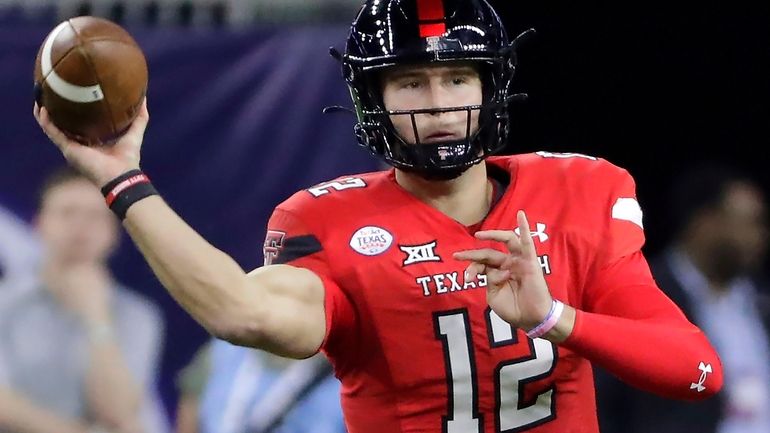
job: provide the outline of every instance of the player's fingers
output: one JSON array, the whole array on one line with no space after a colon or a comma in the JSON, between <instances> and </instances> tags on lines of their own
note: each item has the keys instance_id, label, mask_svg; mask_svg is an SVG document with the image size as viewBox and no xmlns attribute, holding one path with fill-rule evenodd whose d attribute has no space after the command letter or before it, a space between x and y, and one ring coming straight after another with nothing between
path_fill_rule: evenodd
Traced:
<instances>
[{"instance_id":1,"label":"player's fingers","mask_svg":"<svg viewBox=\"0 0 770 433\"><path fill-rule=\"evenodd\" d=\"M478 239L485 240L491 240L504 243L510 252L518 252L520 249L520 242L519 237L515 232L508 230L487 230L476 232L475 235Z\"/></svg>"},{"instance_id":2,"label":"player's fingers","mask_svg":"<svg viewBox=\"0 0 770 433\"><path fill-rule=\"evenodd\" d=\"M511 276L511 270L503 270L491 268L488 268L486 273L487 279L488 287L497 287L509 281Z\"/></svg>"},{"instance_id":3,"label":"player's fingers","mask_svg":"<svg viewBox=\"0 0 770 433\"><path fill-rule=\"evenodd\" d=\"M486 272L486 266L483 264L474 262L469 265L466 269L464 275L465 281L471 281L476 279L478 275Z\"/></svg>"},{"instance_id":4,"label":"player's fingers","mask_svg":"<svg viewBox=\"0 0 770 433\"><path fill-rule=\"evenodd\" d=\"M475 262L494 267L499 267L504 264L508 255L499 251L491 249L479 249L477 250L469 250L457 252L453 255L456 260L469 261Z\"/></svg>"},{"instance_id":5,"label":"player's fingers","mask_svg":"<svg viewBox=\"0 0 770 433\"><path fill-rule=\"evenodd\" d=\"M138 118L141 118L148 122L149 119L149 113L147 104L147 100L146 96L143 100L138 116Z\"/></svg>"},{"instance_id":6,"label":"player's fingers","mask_svg":"<svg viewBox=\"0 0 770 433\"><path fill-rule=\"evenodd\" d=\"M33 106L33 115L35 118L35 119L39 121L39 111L40 109L36 101Z\"/></svg>"},{"instance_id":7,"label":"player's fingers","mask_svg":"<svg viewBox=\"0 0 770 433\"><path fill-rule=\"evenodd\" d=\"M520 238L520 242L522 253L527 257L532 257L536 256L536 252L534 244L529 227L529 224L524 211L520 209L517 213L517 220L519 228Z\"/></svg>"},{"instance_id":8,"label":"player's fingers","mask_svg":"<svg viewBox=\"0 0 770 433\"><path fill-rule=\"evenodd\" d=\"M51 120L45 107L41 107L39 110L39 116L38 121L44 132L54 144L64 151L68 140L65 134L55 126Z\"/></svg>"}]
</instances>

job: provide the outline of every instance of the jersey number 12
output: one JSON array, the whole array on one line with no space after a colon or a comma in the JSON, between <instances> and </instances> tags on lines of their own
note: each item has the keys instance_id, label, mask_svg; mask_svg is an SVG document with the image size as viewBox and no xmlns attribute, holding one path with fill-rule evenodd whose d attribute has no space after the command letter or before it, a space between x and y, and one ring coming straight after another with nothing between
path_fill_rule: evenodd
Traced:
<instances>
[{"instance_id":1,"label":"jersey number 12","mask_svg":"<svg viewBox=\"0 0 770 433\"><path fill-rule=\"evenodd\" d=\"M544 378L553 372L556 362L556 350L550 341L539 339L526 339L531 348L528 356L499 362L494 371L496 408L495 423L497 432L514 433L555 419L555 403L553 387L541 393L531 402L523 401L522 394L527 383ZM443 344L448 390L448 412L443 421L445 433L483 433L483 421L478 410L478 378L467 308L434 313L434 325L437 337ZM486 318L491 349L519 343L514 329L488 308Z\"/></svg>"}]
</instances>

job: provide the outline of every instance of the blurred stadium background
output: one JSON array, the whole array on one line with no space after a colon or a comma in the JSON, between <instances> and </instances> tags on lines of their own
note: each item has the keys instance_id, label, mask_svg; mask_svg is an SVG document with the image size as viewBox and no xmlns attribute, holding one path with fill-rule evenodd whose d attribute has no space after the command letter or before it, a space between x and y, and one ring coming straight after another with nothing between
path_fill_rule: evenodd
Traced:
<instances>
[{"instance_id":1,"label":"blurred stadium background","mask_svg":"<svg viewBox=\"0 0 770 433\"><path fill-rule=\"evenodd\" d=\"M4 101L0 107L0 203L29 220L34 212L35 196L42 174L64 161L38 129L31 114L33 60L40 43L56 22L68 17L87 14L107 17L126 25L146 52L150 71L149 103L152 117L144 149L144 167L171 205L212 243L231 254L247 269L260 264L263 230L272 207L298 189L340 174L379 168L379 163L353 144L352 117L320 114L323 106L350 104L336 64L326 53L330 45L341 47L360 0L0 0L0 92ZM770 2L703 2L696 4L605 4L601 2L517 2L493 0L512 34L533 26L539 33L523 48L517 87L531 94L529 102L515 108L515 129L508 153L540 150L581 152L603 157L627 168L636 177L640 201L645 209L649 254L661 249L669 233L664 202L668 184L676 173L696 160L728 160L770 187L770 171L765 150L770 134ZM177 398L172 379L206 337L204 331L182 312L158 284L127 238L112 264L120 280L156 299L166 313L167 333L161 389L169 411Z\"/></svg>"}]
</instances>

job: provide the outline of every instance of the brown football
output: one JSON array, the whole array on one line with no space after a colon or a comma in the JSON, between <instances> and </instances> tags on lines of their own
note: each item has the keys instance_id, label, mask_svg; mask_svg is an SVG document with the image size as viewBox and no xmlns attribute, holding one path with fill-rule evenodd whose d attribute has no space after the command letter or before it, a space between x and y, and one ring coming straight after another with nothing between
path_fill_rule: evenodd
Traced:
<instances>
[{"instance_id":1,"label":"brown football","mask_svg":"<svg viewBox=\"0 0 770 433\"><path fill-rule=\"evenodd\" d=\"M106 19L90 16L81 16L66 20L54 28L44 40L38 52L34 67L35 95L37 103L46 108L53 123L70 137L88 145L108 144L121 136L128 128L138 114L147 89L148 73L145 56L133 37L121 26Z\"/></svg>"}]
</instances>

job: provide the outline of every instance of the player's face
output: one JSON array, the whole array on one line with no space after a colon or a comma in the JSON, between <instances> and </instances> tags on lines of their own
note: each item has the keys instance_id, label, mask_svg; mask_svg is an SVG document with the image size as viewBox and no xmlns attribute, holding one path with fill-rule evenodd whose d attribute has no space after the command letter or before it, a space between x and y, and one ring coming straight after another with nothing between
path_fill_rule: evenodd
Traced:
<instances>
[{"instance_id":1,"label":"player's face","mask_svg":"<svg viewBox=\"0 0 770 433\"><path fill-rule=\"evenodd\" d=\"M118 231L116 220L104 202L103 197L99 190L85 179L74 179L55 186L45 193L37 219L37 228L48 254L58 260L69 262L89 262L105 260L116 244Z\"/></svg>"},{"instance_id":2,"label":"player's face","mask_svg":"<svg viewBox=\"0 0 770 433\"><path fill-rule=\"evenodd\" d=\"M387 111L461 107L471 105L480 105L482 101L482 86L478 70L470 62L451 62L444 64L433 64L398 66L386 69L382 72L381 81L384 105ZM391 115L390 118L396 130L403 139L409 144L462 140L467 136L468 110L414 115L414 126L410 115ZM470 110L471 123L470 134L474 133L478 127L479 110Z\"/></svg>"}]
</instances>

